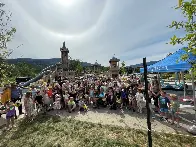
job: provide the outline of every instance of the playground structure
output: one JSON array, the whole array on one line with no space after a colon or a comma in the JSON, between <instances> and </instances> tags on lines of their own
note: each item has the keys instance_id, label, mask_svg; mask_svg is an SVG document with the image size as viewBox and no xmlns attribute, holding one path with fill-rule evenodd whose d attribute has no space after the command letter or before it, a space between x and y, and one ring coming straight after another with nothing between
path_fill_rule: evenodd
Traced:
<instances>
[{"instance_id":1,"label":"playground structure","mask_svg":"<svg viewBox=\"0 0 196 147\"><path fill-rule=\"evenodd\" d=\"M101 72L100 71L101 64L98 64L97 59L96 61L92 66L94 74L97 73Z\"/></svg>"},{"instance_id":2,"label":"playground structure","mask_svg":"<svg viewBox=\"0 0 196 147\"><path fill-rule=\"evenodd\" d=\"M51 65L45 68L35 77L28 81L19 85L22 87L26 87L30 85L30 84L35 82L43 78L44 81L46 82L50 81L51 83L55 77L59 77L64 78L71 79L75 78L75 71L71 70L69 70L69 51L67 47L65 46L65 42L63 42L63 47L60 48L61 54L61 62L59 62L53 65Z\"/></svg>"},{"instance_id":3,"label":"playground structure","mask_svg":"<svg viewBox=\"0 0 196 147\"><path fill-rule=\"evenodd\" d=\"M63 42L63 46L60 48L61 54L61 62L59 62L53 65L51 65L43 69L37 76L26 82L19 85L22 87L26 87L30 85L30 84L35 82L41 79L42 79L46 82L50 81L50 84L56 77L60 77L63 79L75 79L75 73L77 73L73 70L70 70L69 67L70 62L69 49L65 46L65 42ZM108 73L105 75L108 75L108 77L116 78L119 77L119 70L120 72L119 63L120 59L113 57L113 58L109 60L110 65L110 69ZM101 66L101 65L97 63L97 60L93 66L94 72L98 72Z\"/></svg>"},{"instance_id":4,"label":"playground structure","mask_svg":"<svg viewBox=\"0 0 196 147\"><path fill-rule=\"evenodd\" d=\"M119 70L120 72L119 63L120 59L119 59L115 57L113 57L113 58L109 60L110 65L109 76L113 78L118 78L119 76Z\"/></svg>"}]
</instances>

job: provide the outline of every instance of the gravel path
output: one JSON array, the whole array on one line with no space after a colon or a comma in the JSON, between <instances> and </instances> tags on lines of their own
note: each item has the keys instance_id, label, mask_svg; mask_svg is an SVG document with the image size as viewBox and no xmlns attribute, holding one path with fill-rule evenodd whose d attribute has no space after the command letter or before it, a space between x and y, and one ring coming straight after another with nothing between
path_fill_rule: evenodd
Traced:
<instances>
[{"instance_id":1,"label":"gravel path","mask_svg":"<svg viewBox=\"0 0 196 147\"><path fill-rule=\"evenodd\" d=\"M65 111L59 111L57 114L57 111L53 111L49 112L49 114L54 115L58 115L62 117L64 117L73 118L77 120L90 122L95 123L99 123L103 124L119 126L124 127L128 127L136 129L148 130L147 129L146 117L145 114L140 114L131 112L127 110L124 111L124 112L120 110L114 110L114 111L106 109L91 109L93 110L89 110L87 113L79 112L69 113ZM177 128L175 125L171 125L168 123L164 122L160 122L157 115L157 117L156 119L152 119L152 130L160 132L170 133L174 133L187 134L186 129L188 126L184 124L181 123L181 128Z\"/></svg>"},{"instance_id":2,"label":"gravel path","mask_svg":"<svg viewBox=\"0 0 196 147\"><path fill-rule=\"evenodd\" d=\"M99 123L103 124L119 126L124 127L128 127L132 128L137 129L147 130L146 115L147 114L139 114L135 112L131 112L127 110L122 111L120 110L109 110L106 108L102 108L100 109L91 109L87 112L86 113L77 111L72 113L68 113L67 111L63 110L56 111L56 110L48 112L48 114L53 115L58 115L62 117L66 117L71 118L82 121L90 122L95 123ZM173 133L187 134L186 130L187 130L188 125L183 124L185 123L180 123L181 127L182 128L178 128L174 125L171 125L168 123L160 121L157 115L156 119L152 119L151 122L152 130L160 132ZM2 128L5 126L6 122L5 117L5 113L0 119L0 128ZM24 115L19 116L19 120L20 119L24 117Z\"/></svg>"}]
</instances>

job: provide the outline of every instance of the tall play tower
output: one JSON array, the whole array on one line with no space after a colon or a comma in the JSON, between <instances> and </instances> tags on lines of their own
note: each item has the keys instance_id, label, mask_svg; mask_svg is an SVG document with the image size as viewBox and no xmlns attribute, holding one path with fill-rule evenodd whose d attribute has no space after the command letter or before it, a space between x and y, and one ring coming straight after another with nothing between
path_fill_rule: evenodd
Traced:
<instances>
[{"instance_id":1,"label":"tall play tower","mask_svg":"<svg viewBox=\"0 0 196 147\"><path fill-rule=\"evenodd\" d=\"M69 55L69 51L68 49L65 45L65 42L63 42L63 47L60 48L61 53L61 57L62 71L62 77L68 77L69 65L69 58L67 57L69 57L68 53Z\"/></svg>"},{"instance_id":2,"label":"tall play tower","mask_svg":"<svg viewBox=\"0 0 196 147\"><path fill-rule=\"evenodd\" d=\"M113 58L109 60L110 66L110 71L109 69L110 74L110 77L114 78L118 78L119 76L119 70L120 72L119 63L120 59L119 59L115 57L113 57Z\"/></svg>"}]
</instances>

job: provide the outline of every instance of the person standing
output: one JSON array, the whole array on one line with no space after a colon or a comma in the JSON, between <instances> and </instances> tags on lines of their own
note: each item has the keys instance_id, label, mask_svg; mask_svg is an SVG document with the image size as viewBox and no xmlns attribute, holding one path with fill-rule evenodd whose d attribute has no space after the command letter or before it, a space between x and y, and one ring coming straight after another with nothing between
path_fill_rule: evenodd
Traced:
<instances>
[{"instance_id":1,"label":"person standing","mask_svg":"<svg viewBox=\"0 0 196 147\"><path fill-rule=\"evenodd\" d=\"M166 92L162 91L161 94L160 98L159 96L159 101L160 113L161 117L160 120L164 120L168 121L168 111L170 108L170 101L168 97L166 96Z\"/></svg>"},{"instance_id":2,"label":"person standing","mask_svg":"<svg viewBox=\"0 0 196 147\"><path fill-rule=\"evenodd\" d=\"M18 88L16 84L12 84L11 87L11 100L14 104L18 101L22 102L21 101L22 97L22 91L19 87ZM25 114L22 112L22 104L21 103L18 107L19 113L19 115ZM17 116L15 111L15 119L17 119Z\"/></svg>"},{"instance_id":3,"label":"person standing","mask_svg":"<svg viewBox=\"0 0 196 147\"><path fill-rule=\"evenodd\" d=\"M8 102L6 106L7 111L6 109L7 113L6 111L6 118L7 122L6 127L7 125L7 130L11 129L10 128L10 121L11 123L11 127L14 128L15 127L14 122L14 120L15 110L16 112L15 107L13 103L14 102Z\"/></svg>"},{"instance_id":4,"label":"person standing","mask_svg":"<svg viewBox=\"0 0 196 147\"><path fill-rule=\"evenodd\" d=\"M11 97L11 89L9 85L5 85L4 90L3 88L3 93L1 95L1 103L4 105L6 105L6 102L10 101Z\"/></svg>"},{"instance_id":5,"label":"person standing","mask_svg":"<svg viewBox=\"0 0 196 147\"><path fill-rule=\"evenodd\" d=\"M156 109L155 112L158 112L159 110L159 105L158 100L160 96L160 90L161 92L160 85L160 84L157 78L157 76L154 76L154 79L153 79L151 87L152 95L154 101L155 109Z\"/></svg>"}]
</instances>

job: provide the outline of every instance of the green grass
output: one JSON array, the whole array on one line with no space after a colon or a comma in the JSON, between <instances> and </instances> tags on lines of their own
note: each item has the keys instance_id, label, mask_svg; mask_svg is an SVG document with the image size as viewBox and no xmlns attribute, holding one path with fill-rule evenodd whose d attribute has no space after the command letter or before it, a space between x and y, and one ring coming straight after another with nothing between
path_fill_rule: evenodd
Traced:
<instances>
[{"instance_id":1,"label":"green grass","mask_svg":"<svg viewBox=\"0 0 196 147\"><path fill-rule=\"evenodd\" d=\"M24 120L20 120L17 125L18 127L8 132L4 132L0 137L0 146L3 147L50 147L58 145L64 147L124 147L136 147L143 146L141 147L147 146L147 133L144 131L126 128L116 127L107 125L95 124L87 122L83 122L72 119L56 117L48 115L40 115L32 122L25 122ZM177 146L187 147L196 145L196 138L192 137L176 135L167 134L159 133L153 133L153 146L156 147L162 146L167 147L179 147Z\"/></svg>"}]
</instances>

